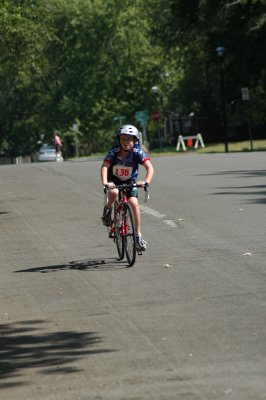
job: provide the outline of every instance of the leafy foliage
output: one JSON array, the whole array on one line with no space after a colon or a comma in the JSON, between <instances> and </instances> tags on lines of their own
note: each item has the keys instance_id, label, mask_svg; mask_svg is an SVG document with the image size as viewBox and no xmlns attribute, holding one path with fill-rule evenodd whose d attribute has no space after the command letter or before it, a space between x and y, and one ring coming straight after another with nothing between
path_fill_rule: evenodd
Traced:
<instances>
[{"instance_id":1,"label":"leafy foliage","mask_svg":"<svg viewBox=\"0 0 266 400\"><path fill-rule=\"evenodd\" d=\"M0 0L0 52L1 56L0 71L0 149L2 153L12 155L29 154L37 150L39 140L47 142L51 140L54 129L58 129L65 138L65 149L70 155L74 150L73 124L78 120L81 149L83 153L105 150L113 140L113 135L119 122L114 117L125 116L124 122L136 123L135 112L141 110L160 110L163 116L159 125L163 126L163 118L179 110L183 116L193 112L212 123L220 119L219 63L215 50L217 46L225 46L224 66L227 108L229 116L240 125L246 122L246 110L241 99L241 87L249 87L251 94L251 115L254 126L261 130L265 129L266 121L265 109L266 67L265 43L266 39L266 0L136 0L132 3L128 0L49 0ZM149 137L156 136L157 125L149 121ZM154 85L159 89L156 96L150 91Z\"/></svg>"}]
</instances>

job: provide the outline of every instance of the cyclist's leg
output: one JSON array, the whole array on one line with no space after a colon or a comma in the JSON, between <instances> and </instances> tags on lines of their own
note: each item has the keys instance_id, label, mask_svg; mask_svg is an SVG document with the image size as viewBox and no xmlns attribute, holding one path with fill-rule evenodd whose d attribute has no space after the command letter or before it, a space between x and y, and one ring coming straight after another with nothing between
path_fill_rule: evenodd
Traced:
<instances>
[{"instance_id":1,"label":"cyclist's leg","mask_svg":"<svg viewBox=\"0 0 266 400\"><path fill-rule=\"evenodd\" d=\"M133 213L135 225L136 234L140 234L140 229L141 221L140 210L138 200L136 197L130 197L128 200L128 202L130 205Z\"/></svg>"},{"instance_id":2,"label":"cyclist's leg","mask_svg":"<svg viewBox=\"0 0 266 400\"><path fill-rule=\"evenodd\" d=\"M112 208L113 204L117 197L119 192L118 189L114 188L114 189L109 188L107 194L108 192L107 201L107 205L106 203L107 208L113 209ZM116 178L109 175L109 171L108 173L108 182L112 182L114 185L118 185L122 183Z\"/></svg>"},{"instance_id":3,"label":"cyclist's leg","mask_svg":"<svg viewBox=\"0 0 266 400\"><path fill-rule=\"evenodd\" d=\"M118 193L118 189L109 189L108 192L108 200L106 205L108 208L112 208L112 206L117 197Z\"/></svg>"},{"instance_id":4,"label":"cyclist's leg","mask_svg":"<svg viewBox=\"0 0 266 400\"><path fill-rule=\"evenodd\" d=\"M137 250L141 250L142 251L146 249L146 241L142 238L141 229L141 221L140 210L139 206L138 199L137 197L130 197L128 201L131 207L133 214L135 225L136 238L136 242Z\"/></svg>"},{"instance_id":5,"label":"cyclist's leg","mask_svg":"<svg viewBox=\"0 0 266 400\"><path fill-rule=\"evenodd\" d=\"M111 223L111 218L112 208L113 204L117 197L118 193L118 189L110 189L108 192L108 198L107 203L104 207L102 219L104 225L109 226Z\"/></svg>"}]
</instances>

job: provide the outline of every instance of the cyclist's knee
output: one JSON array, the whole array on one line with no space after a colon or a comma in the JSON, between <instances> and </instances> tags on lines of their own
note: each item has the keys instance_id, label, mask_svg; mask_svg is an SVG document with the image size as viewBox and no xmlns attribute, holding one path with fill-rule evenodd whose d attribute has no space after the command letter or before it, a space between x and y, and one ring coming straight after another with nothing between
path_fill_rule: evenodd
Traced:
<instances>
[{"instance_id":1,"label":"cyclist's knee","mask_svg":"<svg viewBox=\"0 0 266 400\"><path fill-rule=\"evenodd\" d=\"M112 201L114 201L116 198L118 194L118 190L116 189L109 189L108 198Z\"/></svg>"},{"instance_id":2,"label":"cyclist's knee","mask_svg":"<svg viewBox=\"0 0 266 400\"><path fill-rule=\"evenodd\" d=\"M128 200L128 201L132 208L136 209L140 208L139 207L138 199L135 197L130 197Z\"/></svg>"}]
</instances>

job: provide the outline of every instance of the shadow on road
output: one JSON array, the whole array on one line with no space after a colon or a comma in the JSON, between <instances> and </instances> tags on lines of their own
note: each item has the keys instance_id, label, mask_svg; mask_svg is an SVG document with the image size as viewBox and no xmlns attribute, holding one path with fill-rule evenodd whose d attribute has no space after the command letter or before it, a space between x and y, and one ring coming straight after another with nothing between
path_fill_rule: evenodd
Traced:
<instances>
[{"instance_id":1,"label":"shadow on road","mask_svg":"<svg viewBox=\"0 0 266 400\"><path fill-rule=\"evenodd\" d=\"M244 186L222 187L217 187L216 189L222 190L223 189L228 189L225 191L221 191L213 193L211 194L214 195L239 195L247 197L248 196L258 196L255 198L248 198L244 201L247 203L254 204L266 204L266 185L255 185L251 186Z\"/></svg>"},{"instance_id":2,"label":"shadow on road","mask_svg":"<svg viewBox=\"0 0 266 400\"><path fill-rule=\"evenodd\" d=\"M94 332L58 331L54 332L40 333L40 330L45 328L45 321L41 320L35 320L4 324L0 324L1 345L0 352L0 389L12 387L26 384L24 375L28 369L33 369L42 374L48 374L61 373L68 374L80 371L80 369L72 365L76 361L89 355L110 352L114 350L100 348L102 341L100 337Z\"/></svg>"},{"instance_id":3,"label":"shadow on road","mask_svg":"<svg viewBox=\"0 0 266 400\"><path fill-rule=\"evenodd\" d=\"M64 270L70 270L93 271L98 271L111 270L127 268L128 266L126 261L120 261L114 258L108 259L90 259L78 260L67 262L62 264L54 265L39 267L27 268L15 271L15 273L22 272L39 272L41 273L56 272Z\"/></svg>"},{"instance_id":4,"label":"shadow on road","mask_svg":"<svg viewBox=\"0 0 266 400\"><path fill-rule=\"evenodd\" d=\"M230 195L253 196L257 197L248 198L244 201L248 204L266 204L266 185L257 185L239 186L233 185L230 187L216 187L216 189L227 189L226 191L211 193L213 195ZM220 171L212 173L196 175L197 176L207 176L214 175L212 176L218 175L216 176L228 175L232 177L237 179L242 178L252 178L257 177L255 178L261 177L265 178L266 174L266 170L229 170L227 171Z\"/></svg>"},{"instance_id":5,"label":"shadow on road","mask_svg":"<svg viewBox=\"0 0 266 400\"><path fill-rule=\"evenodd\" d=\"M250 177L265 177L266 175L266 170L224 170L226 171L209 172L211 173L203 174L198 174L194 176L208 176L213 175L211 176L220 175L235 175L235 179L236 178L244 177L242 178Z\"/></svg>"}]
</instances>

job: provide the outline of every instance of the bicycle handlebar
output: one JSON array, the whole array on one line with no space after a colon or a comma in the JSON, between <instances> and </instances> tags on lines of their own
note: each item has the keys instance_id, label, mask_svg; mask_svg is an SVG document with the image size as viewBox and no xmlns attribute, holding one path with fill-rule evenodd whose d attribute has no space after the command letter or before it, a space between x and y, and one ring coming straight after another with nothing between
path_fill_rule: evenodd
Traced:
<instances>
[{"instance_id":1,"label":"bicycle handlebar","mask_svg":"<svg viewBox=\"0 0 266 400\"><path fill-rule=\"evenodd\" d=\"M144 184L130 183L128 185L128 183L117 185L115 185L111 188L109 188L106 184L104 187L104 193L107 194L107 191L111 189L125 190L125 189L137 187L138 188L143 188L145 192L145 197L144 202L148 202L147 201L149 198L149 183L145 182Z\"/></svg>"},{"instance_id":2,"label":"bicycle handlebar","mask_svg":"<svg viewBox=\"0 0 266 400\"><path fill-rule=\"evenodd\" d=\"M129 183L123 184L115 185L111 188L107 187L109 186L107 185L104 186L104 190L108 190L117 188L117 189L121 190L129 188L137 187L138 188L144 188L144 190L148 190L149 186L150 185L146 182L143 184L132 183L128 184Z\"/></svg>"}]
</instances>

